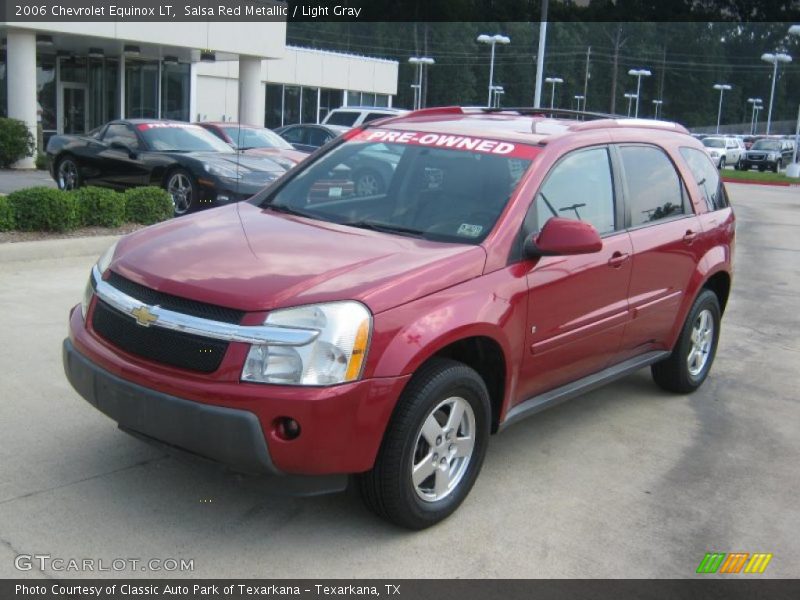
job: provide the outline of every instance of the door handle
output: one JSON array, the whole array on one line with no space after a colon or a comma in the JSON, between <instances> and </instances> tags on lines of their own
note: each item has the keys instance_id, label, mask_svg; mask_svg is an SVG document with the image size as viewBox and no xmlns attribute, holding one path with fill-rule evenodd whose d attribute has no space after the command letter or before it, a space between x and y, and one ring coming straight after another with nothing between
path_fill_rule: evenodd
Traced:
<instances>
[{"instance_id":1,"label":"door handle","mask_svg":"<svg viewBox=\"0 0 800 600\"><path fill-rule=\"evenodd\" d=\"M697 237L697 233L691 230L687 230L682 238L685 243L691 244Z\"/></svg>"},{"instance_id":2,"label":"door handle","mask_svg":"<svg viewBox=\"0 0 800 600\"><path fill-rule=\"evenodd\" d=\"M617 251L612 254L608 261L608 265L615 268L619 268L625 262L630 258L630 254L626 253L622 253Z\"/></svg>"}]
</instances>

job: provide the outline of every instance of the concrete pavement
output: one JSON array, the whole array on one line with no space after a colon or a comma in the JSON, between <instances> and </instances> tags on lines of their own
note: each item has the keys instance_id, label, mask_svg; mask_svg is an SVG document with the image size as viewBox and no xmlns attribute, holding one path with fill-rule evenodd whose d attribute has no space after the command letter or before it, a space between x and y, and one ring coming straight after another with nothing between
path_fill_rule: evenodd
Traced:
<instances>
[{"instance_id":1,"label":"concrete pavement","mask_svg":"<svg viewBox=\"0 0 800 600\"><path fill-rule=\"evenodd\" d=\"M52 245L48 259L35 253L26 260L0 257L0 312L5 321L0 349L0 424L0 576L79 577L80 573L36 569L21 573L14 568L15 555L39 553L66 559L193 559L193 577L600 577L692 577L706 551L774 553L764 577L800 576L800 408L797 364L800 353L800 235L800 193L795 189L728 185L738 217L735 287L726 313L717 361L705 386L692 396L671 396L654 387L647 369L512 427L492 440L481 476L466 503L447 521L425 532L409 533L385 524L364 510L354 492L318 498L294 499L271 495L264 483L177 461L118 431L113 423L77 396L63 376L60 353L69 308L79 301L91 266L102 248L87 249L82 256L62 254ZM174 576L178 573L126 571L98 575L132 577Z\"/></svg>"},{"instance_id":2,"label":"concrete pavement","mask_svg":"<svg viewBox=\"0 0 800 600\"><path fill-rule=\"evenodd\" d=\"M43 186L55 188L56 184L47 171L43 170L20 170L2 169L0 172L0 194L8 194L19 189L36 186Z\"/></svg>"}]
</instances>

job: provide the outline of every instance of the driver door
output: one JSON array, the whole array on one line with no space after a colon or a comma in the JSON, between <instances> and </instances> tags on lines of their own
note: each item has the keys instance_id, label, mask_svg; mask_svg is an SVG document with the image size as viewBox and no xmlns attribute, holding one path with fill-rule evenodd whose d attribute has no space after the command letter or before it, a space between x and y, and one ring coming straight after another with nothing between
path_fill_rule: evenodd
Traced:
<instances>
[{"instance_id":1,"label":"driver door","mask_svg":"<svg viewBox=\"0 0 800 600\"><path fill-rule=\"evenodd\" d=\"M111 123L107 128L102 140L105 147L98 155L102 180L108 185L121 188L148 184L148 172L144 163L142 153L143 149L136 133L127 123ZM115 143L121 144L133 151L133 155L126 150L112 145Z\"/></svg>"},{"instance_id":2,"label":"driver door","mask_svg":"<svg viewBox=\"0 0 800 600\"><path fill-rule=\"evenodd\" d=\"M601 370L615 362L620 349L625 324L629 321L628 294L632 265L632 244L623 222L621 208L617 204L608 147L598 146L575 151L567 155L553 167L536 195L526 220L526 233L538 231L553 216L572 218L591 223L602 237L603 246L600 252L580 255L542 257L533 262L527 277L528 293L527 350L524 356L519 388L521 401Z\"/></svg>"}]
</instances>

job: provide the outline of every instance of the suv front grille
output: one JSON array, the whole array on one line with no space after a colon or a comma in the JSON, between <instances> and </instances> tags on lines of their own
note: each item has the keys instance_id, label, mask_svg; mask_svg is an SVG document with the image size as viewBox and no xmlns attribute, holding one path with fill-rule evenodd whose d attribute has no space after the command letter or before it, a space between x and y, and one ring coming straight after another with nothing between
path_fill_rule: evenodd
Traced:
<instances>
[{"instance_id":1,"label":"suv front grille","mask_svg":"<svg viewBox=\"0 0 800 600\"><path fill-rule=\"evenodd\" d=\"M98 335L126 352L154 361L176 367L210 374L218 369L228 347L228 342L222 341L155 327L145 327L138 325L132 317L117 310L98 298L95 305L92 322L93 329Z\"/></svg>"},{"instance_id":2,"label":"suv front grille","mask_svg":"<svg viewBox=\"0 0 800 600\"><path fill-rule=\"evenodd\" d=\"M153 306L158 305L165 309L197 317L235 324L239 324L246 312L239 310L205 303L171 295L154 290L129 280L112 271L107 281L113 287L145 304Z\"/></svg>"}]
</instances>

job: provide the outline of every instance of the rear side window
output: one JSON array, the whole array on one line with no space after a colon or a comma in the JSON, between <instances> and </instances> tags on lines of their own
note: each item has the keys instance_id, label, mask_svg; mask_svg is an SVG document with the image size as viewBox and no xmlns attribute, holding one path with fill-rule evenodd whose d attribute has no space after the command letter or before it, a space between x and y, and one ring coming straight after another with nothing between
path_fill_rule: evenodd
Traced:
<instances>
[{"instance_id":1,"label":"rear side window","mask_svg":"<svg viewBox=\"0 0 800 600\"><path fill-rule=\"evenodd\" d=\"M718 210L727 207L729 203L717 169L713 164L706 153L690 147L681 147L680 152L691 171L709 211Z\"/></svg>"},{"instance_id":2,"label":"rear side window","mask_svg":"<svg viewBox=\"0 0 800 600\"><path fill-rule=\"evenodd\" d=\"M608 151L605 147L577 151L567 156L555 166L538 192L535 201L539 230L552 217L570 218L587 222L593 225L601 235L613 232L615 228L614 212L614 195Z\"/></svg>"},{"instance_id":3,"label":"rear side window","mask_svg":"<svg viewBox=\"0 0 800 600\"><path fill-rule=\"evenodd\" d=\"M327 124L352 127L361 113L354 111L341 111L337 110L330 113L324 122Z\"/></svg>"},{"instance_id":4,"label":"rear side window","mask_svg":"<svg viewBox=\"0 0 800 600\"><path fill-rule=\"evenodd\" d=\"M684 214L684 191L682 182L671 161L663 151L651 146L621 146L619 150L627 186L626 198L630 216L630 228L650 224L659 220Z\"/></svg>"},{"instance_id":5,"label":"rear side window","mask_svg":"<svg viewBox=\"0 0 800 600\"><path fill-rule=\"evenodd\" d=\"M390 116L384 113L368 113L365 117L363 122L365 123Z\"/></svg>"}]
</instances>

